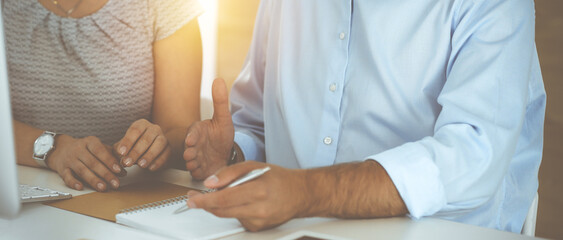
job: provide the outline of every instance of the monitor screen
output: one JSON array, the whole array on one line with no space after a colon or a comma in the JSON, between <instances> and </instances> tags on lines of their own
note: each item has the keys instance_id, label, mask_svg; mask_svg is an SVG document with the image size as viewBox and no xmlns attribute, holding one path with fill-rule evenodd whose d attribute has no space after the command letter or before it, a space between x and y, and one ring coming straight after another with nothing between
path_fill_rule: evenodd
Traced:
<instances>
[{"instance_id":1,"label":"monitor screen","mask_svg":"<svg viewBox=\"0 0 563 240\"><path fill-rule=\"evenodd\" d=\"M7 69L6 54L3 23L2 11L0 11L0 134L0 218L12 218L18 214L20 207L16 162L11 110Z\"/></svg>"}]
</instances>

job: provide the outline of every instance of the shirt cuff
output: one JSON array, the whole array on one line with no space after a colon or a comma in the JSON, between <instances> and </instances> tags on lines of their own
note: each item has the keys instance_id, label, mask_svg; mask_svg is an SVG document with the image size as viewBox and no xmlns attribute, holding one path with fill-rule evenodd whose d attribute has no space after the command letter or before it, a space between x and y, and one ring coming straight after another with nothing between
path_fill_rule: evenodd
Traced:
<instances>
[{"instance_id":1,"label":"shirt cuff","mask_svg":"<svg viewBox=\"0 0 563 240\"><path fill-rule=\"evenodd\" d=\"M264 152L263 150L254 139L254 137L241 131L236 131L235 134L234 138L235 144L236 142L243 153L245 158L245 162L247 160L259 161L260 162L265 162Z\"/></svg>"},{"instance_id":2,"label":"shirt cuff","mask_svg":"<svg viewBox=\"0 0 563 240\"><path fill-rule=\"evenodd\" d=\"M429 152L419 143L408 143L401 146L367 157L366 160L370 159L379 162L389 175L409 211L410 217L417 219L424 216L433 215L444 207L447 203L444 187L440 178L440 171L434 162Z\"/></svg>"}]
</instances>

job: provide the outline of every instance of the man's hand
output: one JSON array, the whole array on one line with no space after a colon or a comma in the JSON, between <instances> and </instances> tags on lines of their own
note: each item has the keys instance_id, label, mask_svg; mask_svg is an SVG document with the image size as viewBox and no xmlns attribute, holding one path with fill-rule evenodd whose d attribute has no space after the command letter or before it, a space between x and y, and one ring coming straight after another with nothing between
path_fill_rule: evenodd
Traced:
<instances>
[{"instance_id":1,"label":"man's hand","mask_svg":"<svg viewBox=\"0 0 563 240\"><path fill-rule=\"evenodd\" d=\"M274 227L282 224L293 218L300 217L309 208L307 197L308 193L304 170L290 170L273 165L269 165L272 169L263 175L255 179L237 186L206 194L202 194L196 191L190 191L188 204L190 207L201 208L219 217L237 218L248 231L257 231ZM248 161L225 168L205 180L204 185L209 188L222 188L254 169L263 168L266 164L252 161Z\"/></svg>"},{"instance_id":2,"label":"man's hand","mask_svg":"<svg viewBox=\"0 0 563 240\"><path fill-rule=\"evenodd\" d=\"M55 149L51 155L49 155L47 163L49 168L57 172L62 178L68 187L78 190L82 190L83 186L82 180L98 191L106 191L109 185L116 190L119 186L119 180L117 176L126 172L118 165L118 160L112 155L112 151L110 146L105 145L96 137L91 136L86 138L76 139L66 135L58 135L57 144Z\"/></svg>"},{"instance_id":3,"label":"man's hand","mask_svg":"<svg viewBox=\"0 0 563 240\"><path fill-rule=\"evenodd\" d=\"M234 128L229 108L229 104L227 88L223 79L216 79L213 84L212 89L214 112L213 117L207 120L196 122L189 127L185 142L185 149L183 157L186 162L186 168L190 171L193 178L200 180L205 178L213 174L218 170L226 166L234 143Z\"/></svg>"},{"instance_id":4,"label":"man's hand","mask_svg":"<svg viewBox=\"0 0 563 240\"><path fill-rule=\"evenodd\" d=\"M141 119L136 121L130 126L125 135L120 141L114 144L114 151L118 153L121 157L121 162L122 166L129 167L135 164L139 165L142 168L147 168L152 171L155 171L164 165L170 156L171 150L169 143L160 126L152 123L145 119Z\"/></svg>"},{"instance_id":5,"label":"man's hand","mask_svg":"<svg viewBox=\"0 0 563 240\"><path fill-rule=\"evenodd\" d=\"M223 188L246 173L258 168L262 168L267 164L251 161L233 165L222 169L214 175L205 180L204 185L208 188L216 188L221 190L205 194L193 191L188 192L188 206L194 208L201 208L219 217L237 218L248 231L257 231L274 227L284 223L293 218L312 217L366 218L398 216L405 215L408 211L396 188L385 170L378 162L370 160L359 162L353 162L318 168L303 170L293 170L271 165L271 170L255 179L232 188Z\"/></svg>"}]
</instances>

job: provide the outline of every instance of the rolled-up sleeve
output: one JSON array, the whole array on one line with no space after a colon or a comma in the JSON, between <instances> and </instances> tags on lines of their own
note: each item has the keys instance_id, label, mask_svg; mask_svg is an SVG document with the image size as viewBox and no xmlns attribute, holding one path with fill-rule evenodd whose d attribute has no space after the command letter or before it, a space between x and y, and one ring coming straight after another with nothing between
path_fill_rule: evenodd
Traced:
<instances>
[{"instance_id":1,"label":"rolled-up sleeve","mask_svg":"<svg viewBox=\"0 0 563 240\"><path fill-rule=\"evenodd\" d=\"M533 1L464 1L456 13L456 21L452 27L451 54L446 75L447 79L437 100L442 108L436 121L433 135L368 157L377 161L386 169L404 201L412 217L417 218L434 214L440 211L451 214L462 213L480 206L489 200L499 188L514 156L525 121L528 108L531 104L530 89L536 76L532 74L535 61L534 26L535 22Z\"/></svg>"}]
</instances>

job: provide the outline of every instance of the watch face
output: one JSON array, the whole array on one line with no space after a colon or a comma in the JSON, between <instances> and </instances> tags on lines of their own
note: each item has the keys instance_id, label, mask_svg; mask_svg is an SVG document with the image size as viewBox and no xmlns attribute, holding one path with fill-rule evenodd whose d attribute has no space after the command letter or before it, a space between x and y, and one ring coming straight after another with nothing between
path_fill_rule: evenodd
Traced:
<instances>
[{"instance_id":1,"label":"watch face","mask_svg":"<svg viewBox=\"0 0 563 240\"><path fill-rule=\"evenodd\" d=\"M39 156L41 156L47 153L52 147L54 143L54 138L52 135L46 134L44 134L37 138L35 145L34 143L34 153Z\"/></svg>"}]
</instances>

